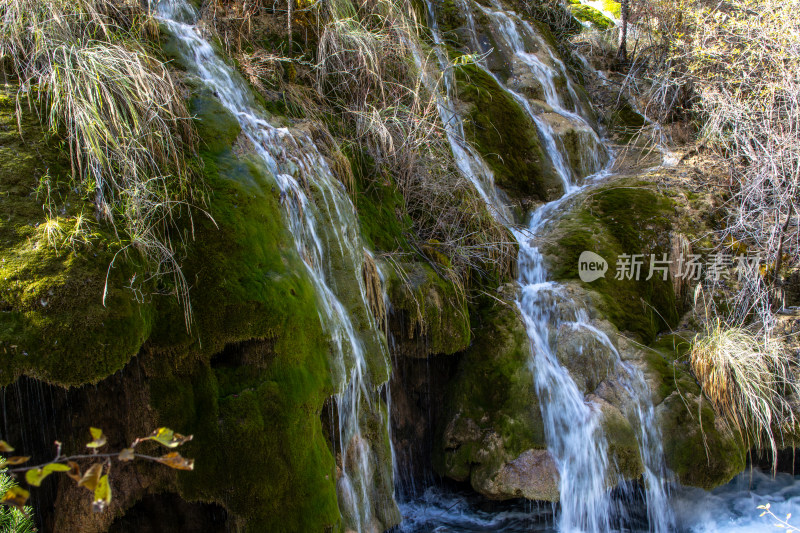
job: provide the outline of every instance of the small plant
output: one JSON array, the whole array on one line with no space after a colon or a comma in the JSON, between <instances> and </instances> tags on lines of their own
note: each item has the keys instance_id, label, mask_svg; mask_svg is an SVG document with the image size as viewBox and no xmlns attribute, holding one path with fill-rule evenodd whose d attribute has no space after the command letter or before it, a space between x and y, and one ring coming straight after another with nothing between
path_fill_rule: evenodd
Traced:
<instances>
[{"instance_id":1,"label":"small plant","mask_svg":"<svg viewBox=\"0 0 800 533\"><path fill-rule=\"evenodd\" d=\"M797 419L790 401L792 397L800 397L800 382L796 376L797 367L786 355L778 340L757 335L743 327L726 325L717 318L706 326L705 335L696 339L691 349L690 360L691 367L705 394L709 398L717 412L737 430L744 440L757 448L770 450L773 457L773 465L777 465L777 453L781 446L778 441L784 430L796 427Z\"/></svg>"},{"instance_id":2,"label":"small plant","mask_svg":"<svg viewBox=\"0 0 800 533\"><path fill-rule=\"evenodd\" d=\"M56 442L56 455L51 461L35 466L21 466L30 460L30 456L12 456L0 458L0 467L10 473L24 473L27 484L34 487L39 487L44 479L54 473L63 473L93 494L92 507L95 512L103 511L111 502L112 495L109 477L113 465L112 461L125 462L141 459L160 463L177 470L193 470L195 461L182 457L178 452L172 451L160 456L148 455L136 451L137 446L148 441L153 441L166 448L173 449L191 440L192 436L184 436L166 427L157 428L150 436L135 439L130 446L117 452L102 453L98 451L107 444L107 439L102 430L97 428L89 428L92 440L86 444L91 453L66 456L62 455L61 442ZM13 483L5 489L0 503L16 508L20 512L26 513L25 505L30 495L29 491ZM4 441L0 441L0 453L12 453L15 449ZM90 461L89 466L83 471L78 461Z\"/></svg>"},{"instance_id":3,"label":"small plant","mask_svg":"<svg viewBox=\"0 0 800 533\"><path fill-rule=\"evenodd\" d=\"M0 509L0 533L34 533L36 530L30 515L31 511L30 507L24 506L22 510L11 506L2 506ZM5 494L17 486L13 478L0 471L0 494Z\"/></svg>"},{"instance_id":4,"label":"small plant","mask_svg":"<svg viewBox=\"0 0 800 533\"><path fill-rule=\"evenodd\" d=\"M769 502L767 504L757 506L758 509L762 510L760 517L768 516L775 521L772 526L780 529L784 529L787 533L798 533L800 530L788 522L791 517L791 512L786 515L785 519L781 519L771 511Z\"/></svg>"}]
</instances>

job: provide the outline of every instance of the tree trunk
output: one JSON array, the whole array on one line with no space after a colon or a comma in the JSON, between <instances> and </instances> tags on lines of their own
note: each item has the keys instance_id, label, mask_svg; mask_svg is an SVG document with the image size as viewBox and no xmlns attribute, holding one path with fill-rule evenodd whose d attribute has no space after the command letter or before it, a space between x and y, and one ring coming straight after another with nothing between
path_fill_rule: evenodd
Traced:
<instances>
[{"instance_id":1,"label":"tree trunk","mask_svg":"<svg viewBox=\"0 0 800 533\"><path fill-rule=\"evenodd\" d=\"M294 0L287 0L287 13L288 41L288 50L287 57L291 58L293 54L292 55L293 43L293 22Z\"/></svg>"},{"instance_id":2,"label":"tree trunk","mask_svg":"<svg viewBox=\"0 0 800 533\"><path fill-rule=\"evenodd\" d=\"M627 61L628 57L627 50L627 37L629 13L629 4L630 0L621 0L620 23L619 44L617 58L622 61Z\"/></svg>"}]
</instances>

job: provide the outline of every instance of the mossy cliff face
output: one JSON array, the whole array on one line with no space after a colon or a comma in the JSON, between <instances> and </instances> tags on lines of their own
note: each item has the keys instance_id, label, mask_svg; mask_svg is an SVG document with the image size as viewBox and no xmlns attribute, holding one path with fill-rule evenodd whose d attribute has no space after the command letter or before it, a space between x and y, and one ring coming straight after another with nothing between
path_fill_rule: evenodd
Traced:
<instances>
[{"instance_id":1,"label":"mossy cliff face","mask_svg":"<svg viewBox=\"0 0 800 533\"><path fill-rule=\"evenodd\" d=\"M212 96L196 86L188 100L201 136L202 173L208 193L208 216L195 211L192 235L182 267L191 287L193 322L190 334L183 325L183 313L171 295L152 295L139 304L124 288L137 263L119 260L111 271L106 307L102 306L103 283L114 247L102 234L89 245L58 253L42 244L34 224L42 220L41 199L32 194L45 165L60 169L39 154L47 149L61 169L67 164L56 145L46 144L26 114L22 123L37 132L34 149L22 142L10 126L15 122L10 106L3 101L2 150L14 156L2 158L0 202L9 207L1 222L3 308L0 314L2 378L7 384L21 373L63 386L102 382L137 355L144 375L138 402L123 403L125 413L152 412L152 422L196 437L181 452L197 460L195 472L181 472L168 481L146 483L153 490L173 490L186 500L219 504L228 511L230 521L245 531L335 531L343 527L336 492L337 470L329 438L335 428L323 425L323 406L334 392L330 365L331 345L320 323L315 292L283 219L280 193L273 179L241 139L237 122ZM388 528L400 519L391 497L391 460L385 426L364 420L375 462L374 521L376 529ZM366 345L377 384L389 377L381 349ZM121 491L115 512L118 516L148 492ZM93 530L104 531L109 517L97 520ZM368 327L367 315L355 320L356 328ZM377 416L385 416L385 407L376 404ZM101 415L83 413L85 421ZM65 510L65 524L75 517ZM109 421L108 431L120 431ZM189 229L188 219L179 223Z\"/></svg>"},{"instance_id":2,"label":"mossy cliff face","mask_svg":"<svg viewBox=\"0 0 800 533\"><path fill-rule=\"evenodd\" d=\"M554 278L566 284L573 300L585 302L591 321L609 336L623 360L631 362L642 371L649 386L664 441L664 450L668 468L674 472L682 484L710 488L725 483L744 468L745 449L740 441L718 420L689 371L685 356L688 342L675 336L659 337L659 332L675 327L679 317L686 309L681 297L676 298L673 280L663 281L658 274L647 282L650 253L660 259L663 253L670 254L677 233L700 233L702 224L685 209L686 195L677 190L660 192L650 183L635 179L621 179L591 190L576 199L573 206L543 236L545 256ZM603 348L598 347L571 356L568 342L559 346L559 356L582 390L600 399L603 407L605 433L618 458L621 476L630 477L638 471L638 448L629 425L615 415L611 416L608 405L626 413L626 406L618 401L613 376L599 376L594 370L605 367L602 361ZM609 269L604 277L588 283L578 280L578 257L586 250L595 252L608 261ZM615 279L616 260L622 253L646 255L640 280Z\"/></svg>"},{"instance_id":3,"label":"mossy cliff face","mask_svg":"<svg viewBox=\"0 0 800 533\"><path fill-rule=\"evenodd\" d=\"M531 499L553 501L558 499L558 476L555 464L547 452L539 406L529 365L530 349L526 331L522 319L514 305L487 297L483 298L473 326L480 334L459 361L458 372L450 384L434 451L434 466L441 475L460 481L469 481L475 490L491 498L502 499L524 497ZM505 294L497 293L502 300L513 302L513 286L505 286Z\"/></svg>"},{"instance_id":4,"label":"mossy cliff face","mask_svg":"<svg viewBox=\"0 0 800 533\"><path fill-rule=\"evenodd\" d=\"M123 367L138 351L152 328L153 306L149 303L138 303L124 287L134 282L135 253L128 265L107 269L118 247L110 229L97 227L93 207L86 204L66 183L69 177L69 158L56 140L48 139L35 114L29 111L23 95L23 113L18 122L15 111L16 87L0 89L0 213L0 306L0 384L12 383L22 372L65 385L95 382ZM69 243L64 240L74 233L80 215L86 219L82 227L97 233L90 248L80 242ZM108 274L109 292L103 303L103 292ZM52 214L42 207L50 203Z\"/></svg>"}]
</instances>

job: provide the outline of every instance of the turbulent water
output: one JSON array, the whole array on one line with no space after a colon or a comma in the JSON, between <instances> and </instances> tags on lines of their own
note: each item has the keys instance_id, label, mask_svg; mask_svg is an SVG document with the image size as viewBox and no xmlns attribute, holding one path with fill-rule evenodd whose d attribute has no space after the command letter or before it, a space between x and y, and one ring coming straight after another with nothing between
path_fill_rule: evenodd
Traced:
<instances>
[{"instance_id":1,"label":"turbulent water","mask_svg":"<svg viewBox=\"0 0 800 533\"><path fill-rule=\"evenodd\" d=\"M337 485L340 507L347 526L359 532L372 530L374 492L379 484L391 486L391 480L379 480L372 444L362 431L365 416L377 418L381 425L377 433L388 438L388 417L378 404L377 378L384 379L388 376L388 352L378 333L378 326L369 313L363 313L370 322L366 328L354 325L350 311L339 298L346 289L338 285L357 284L362 300L354 304L369 308L360 269L365 255L353 206L340 183L336 180L318 149L308 136L273 126L255 101L250 89L233 68L227 65L203 37L196 25L197 13L185 0L161 0L157 6L159 18L180 44L180 52L187 67L237 119L251 146L280 189L286 219L298 252L315 287L320 318L328 334L333 352L332 358L338 418L335 440L337 459L341 472ZM385 372L383 376L371 376L365 351L364 338L371 335L372 345L380 348ZM333 275L334 271L348 275L352 278L340 283Z\"/></svg>"},{"instance_id":2,"label":"turbulent water","mask_svg":"<svg viewBox=\"0 0 800 533\"><path fill-rule=\"evenodd\" d=\"M782 519L787 515L800 516L800 477L782 473L773 479L771 474L757 471L742 473L727 485L709 492L699 489L677 489L671 498L676 517L674 530L678 533L762 533L782 530L774 527L774 520L766 516L762 517L757 506L769 503L776 516ZM538 505L523 501L503 502L489 502L471 493L432 487L417 499L401 504L401 510L406 518L400 530L404 533L438 532L443 533L469 532L534 533L554 533L562 530L552 521L553 509L548 505ZM649 531L643 501L625 499L631 518L624 528L612 528L608 530L631 533L644 533Z\"/></svg>"}]
</instances>

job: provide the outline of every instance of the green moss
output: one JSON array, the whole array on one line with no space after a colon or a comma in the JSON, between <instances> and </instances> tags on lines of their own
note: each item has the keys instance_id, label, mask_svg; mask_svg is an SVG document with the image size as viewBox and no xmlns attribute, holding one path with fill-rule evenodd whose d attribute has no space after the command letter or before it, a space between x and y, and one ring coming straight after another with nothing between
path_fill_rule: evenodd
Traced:
<instances>
[{"instance_id":1,"label":"green moss","mask_svg":"<svg viewBox=\"0 0 800 533\"><path fill-rule=\"evenodd\" d=\"M535 125L516 100L502 89L492 77L475 65L467 65L457 69L458 95L461 100L473 105L465 121L465 131L494 172L496 183L513 197L534 197L544 200L552 199L559 196L563 190L563 186L542 147Z\"/></svg>"},{"instance_id":2,"label":"green moss","mask_svg":"<svg viewBox=\"0 0 800 533\"><path fill-rule=\"evenodd\" d=\"M644 471L637 435L630 423L616 408L610 407L603 410L602 429L606 437L608 445L608 455L613 461L613 473L609 473L610 477L609 482L614 484L620 475L625 479L638 479Z\"/></svg>"},{"instance_id":3,"label":"green moss","mask_svg":"<svg viewBox=\"0 0 800 533\"><path fill-rule=\"evenodd\" d=\"M736 436L717 420L716 414L702 394L699 386L689 371L687 353L692 343L688 337L676 334L662 335L645 351L644 358L649 374L656 379L657 405L656 411L663 435L668 436L664 440L664 453L667 466L678 478L681 484L703 488L708 490L728 482L745 468L746 448Z\"/></svg>"},{"instance_id":4,"label":"green moss","mask_svg":"<svg viewBox=\"0 0 800 533\"><path fill-rule=\"evenodd\" d=\"M94 206L72 189L68 182L69 159L62 145L46 136L35 115L22 106L21 135L18 129L13 92L2 88L0 103L0 211L3 215L0 219L0 383L11 383L20 373L61 385L94 383L122 368L137 352L149 333L152 321L152 304L136 302L134 292L123 288L128 285L136 286L134 256L118 255L114 268L108 269L118 248L109 229L93 223L95 235L90 244L66 245L62 235L51 245L43 229L47 219L43 204L51 202L60 227L67 234L75 225L75 217L81 213L94 222ZM51 188L49 201L45 192L36 193L41 179L48 175ZM103 294L108 274L108 293L103 306Z\"/></svg>"},{"instance_id":5,"label":"green moss","mask_svg":"<svg viewBox=\"0 0 800 533\"><path fill-rule=\"evenodd\" d=\"M601 0L602 5L604 10L612 14L615 18L619 19L621 15L621 3L614 0Z\"/></svg>"},{"instance_id":6,"label":"green moss","mask_svg":"<svg viewBox=\"0 0 800 533\"><path fill-rule=\"evenodd\" d=\"M387 282L387 293L393 308L393 317L403 322L397 327L401 332L398 339L404 346L403 350L409 355L417 357L426 357L430 354L452 354L463 350L469 345L471 338L469 315L465 299L458 292L453 283L441 278L428 263L402 263L398 265L403 271L400 276L395 271Z\"/></svg>"},{"instance_id":7,"label":"green moss","mask_svg":"<svg viewBox=\"0 0 800 533\"><path fill-rule=\"evenodd\" d=\"M437 436L439 443L434 449L434 466L440 474L456 479L465 480L471 471L479 465L490 465L514 458L525 450L546 448L543 426L534 386L534 380L529 369L530 348L526 330L515 308L483 296L480 310L473 325L476 330L481 332L459 363L458 373L449 387L443 419L450 427ZM497 434L502 443L502 447L487 447L483 437L488 433Z\"/></svg>"},{"instance_id":8,"label":"green moss","mask_svg":"<svg viewBox=\"0 0 800 533\"><path fill-rule=\"evenodd\" d=\"M614 23L596 8L587 5L577 4L570 5L570 10L575 17L579 20L590 24L595 28L601 30L607 30L613 27Z\"/></svg>"},{"instance_id":9,"label":"green moss","mask_svg":"<svg viewBox=\"0 0 800 533\"><path fill-rule=\"evenodd\" d=\"M341 526L335 490L335 464L322 430L320 415L325 399L333 393L328 364L329 347L319 320L315 293L283 221L279 190L259 160L251 156L236 156L232 150L235 128L223 127L228 121L215 106L195 97L191 111L206 124L222 123L224 136L212 127L202 129L204 176L210 192L209 211L214 220L195 218L195 238L183 267L192 284L194 323L192 336L173 328L181 313L174 305L163 304L151 339L152 349L167 355L149 371L152 402L162 424L196 436L186 453L197 460L196 470L178 477L183 498L218 503L247 524L247 531L323 531Z\"/></svg>"},{"instance_id":10,"label":"green moss","mask_svg":"<svg viewBox=\"0 0 800 533\"><path fill-rule=\"evenodd\" d=\"M634 109L628 101L623 98L619 100L617 105L610 115L610 130L621 138L622 142L630 142L633 138L646 124L644 117Z\"/></svg>"},{"instance_id":11,"label":"green moss","mask_svg":"<svg viewBox=\"0 0 800 533\"><path fill-rule=\"evenodd\" d=\"M553 234L553 244L545 245L545 252L552 265L551 270L554 280L578 279L578 260L582 251L592 251L606 259L610 268L604 277L583 285L600 295L599 305L602 314L621 330L636 333L649 343L661 329L676 324L679 314L671 281L664 281L658 273L647 281L650 254L655 254L656 258L669 251L669 240L674 221L673 201L652 190L647 182L629 180L593 190L578 208L572 210L560 221ZM617 258L623 254L645 254L640 279L615 279Z\"/></svg>"},{"instance_id":12,"label":"green moss","mask_svg":"<svg viewBox=\"0 0 800 533\"><path fill-rule=\"evenodd\" d=\"M441 31L447 36L453 33L460 28L465 27L467 23L467 19L462 12L456 0L444 0L436 3L436 20ZM425 18L420 20L426 20Z\"/></svg>"},{"instance_id":13,"label":"green moss","mask_svg":"<svg viewBox=\"0 0 800 533\"><path fill-rule=\"evenodd\" d=\"M355 195L354 202L358 214L361 231L366 243L373 250L382 251L409 250L407 236L412 229L412 223L406 212L403 198L388 172L383 172L377 168L372 158L366 153L350 148L348 152L355 179Z\"/></svg>"}]
</instances>

